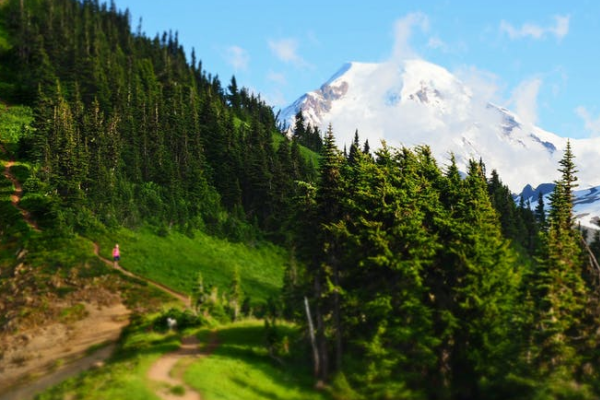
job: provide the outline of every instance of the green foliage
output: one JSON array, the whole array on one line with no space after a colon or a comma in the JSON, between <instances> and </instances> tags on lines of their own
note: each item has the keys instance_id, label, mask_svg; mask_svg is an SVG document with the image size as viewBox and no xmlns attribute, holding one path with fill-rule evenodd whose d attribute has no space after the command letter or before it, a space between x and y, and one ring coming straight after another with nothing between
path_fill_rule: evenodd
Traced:
<instances>
[{"instance_id":1,"label":"green foliage","mask_svg":"<svg viewBox=\"0 0 600 400\"><path fill-rule=\"evenodd\" d=\"M585 386L596 373L591 365L598 355L596 297L590 295L598 276L582 266L577 233L571 228L571 190L576 179L571 155L561 162L563 177L554 194L548 232L542 244L546 252L536 264L524 251L538 252L537 234L543 227L524 204L517 206L495 171L488 182L483 163L471 161L464 180L454 160L444 173L438 168L427 147L395 150L384 145L373 158L358 150L358 134L346 160L341 160L332 145L332 130L326 135L317 190L297 198L297 208L307 221L296 225L296 243L306 266L300 282L287 279L285 299L298 307L298 293L311 293L319 357L316 367L322 380L330 378L330 372L345 374L349 386L367 398L532 398L549 393L558 396L588 396L588 389L570 390L575 381ZM305 315L296 313L299 322L306 322ZM514 379L517 370L523 380Z\"/></svg>"},{"instance_id":2,"label":"green foliage","mask_svg":"<svg viewBox=\"0 0 600 400\"><path fill-rule=\"evenodd\" d=\"M61 311L59 318L60 321L64 323L76 322L77 321L84 318L87 314L84 304L78 303L71 307L66 308Z\"/></svg>"},{"instance_id":3,"label":"green foliage","mask_svg":"<svg viewBox=\"0 0 600 400\"><path fill-rule=\"evenodd\" d=\"M190 310L181 310L177 308L170 308L157 316L153 321L152 326L155 331L162 332L168 331L168 325L167 320L170 318L176 320L176 325L175 329L178 331L182 331L191 328L197 328L206 325L207 321L201 316L193 314Z\"/></svg>"},{"instance_id":4,"label":"green foliage","mask_svg":"<svg viewBox=\"0 0 600 400\"><path fill-rule=\"evenodd\" d=\"M35 118L32 129L25 123L21 132L6 131L12 137L19 135L19 156L35 164L36 177L45 187L44 196L51 194L53 200L44 202L37 197L33 205L47 227L56 227L65 232L89 233L96 221L106 225L136 227L150 223L160 228L164 235L166 226L190 233L198 229L238 241L252 240L260 236L259 227L282 241L281 226L289 203L276 201L282 185L270 186L271 178L284 179L296 159L274 160L273 135L278 135L272 108L244 88L239 88L234 76L226 94L218 78L206 73L195 59L189 64L176 36L169 32L152 39L131 33L128 13L92 2L42 0L22 5L18 0L7 1L0 15L0 49L0 81L12 82L13 88L8 95L12 101L29 105L19 120ZM13 46L2 46L1 39L7 35ZM300 169L304 180L311 172L309 167ZM10 114L1 113L0 128Z\"/></svg>"},{"instance_id":5,"label":"green foliage","mask_svg":"<svg viewBox=\"0 0 600 400\"><path fill-rule=\"evenodd\" d=\"M0 103L0 140L4 143L8 143L10 146L9 150L16 150L16 145L22 138L30 136L32 133L32 129L31 125L34 117L32 108L25 106L13 106L9 107Z\"/></svg>"},{"instance_id":6,"label":"green foliage","mask_svg":"<svg viewBox=\"0 0 600 400\"><path fill-rule=\"evenodd\" d=\"M295 121L293 129L293 136L295 141L309 149L317 153L321 152L324 144L323 139L320 132L318 127L314 127L309 124L305 124L305 121L301 111L299 111L295 117Z\"/></svg>"},{"instance_id":7,"label":"green foliage","mask_svg":"<svg viewBox=\"0 0 600 400\"><path fill-rule=\"evenodd\" d=\"M356 390L351 387L344 373L339 372L334 375L331 381L331 385L330 390L331 395L334 400L358 400L363 398Z\"/></svg>"},{"instance_id":8,"label":"green foliage","mask_svg":"<svg viewBox=\"0 0 600 400\"><path fill-rule=\"evenodd\" d=\"M534 364L545 375L567 382L582 374L582 367L594 362L600 343L600 337L596 329L599 321L597 292L598 288L597 272L582 255L580 232L573 225L573 191L577 181L574 157L568 142L565 153L560 162L561 179L557 181L553 192L550 197L551 205L547 223L548 227L543 236L543 246L540 253L540 261L533 277L533 286L536 295L535 312L535 322L537 330L533 334L532 339L535 345Z\"/></svg>"},{"instance_id":9,"label":"green foliage","mask_svg":"<svg viewBox=\"0 0 600 400\"><path fill-rule=\"evenodd\" d=\"M209 356L196 359L185 371L184 378L187 384L201 393L203 399L246 399L251 400L274 396L278 398L305 400L315 399L324 400L330 397L313 389L309 371L303 365L303 349L300 345L284 359L284 365L274 363L265 350L263 329L260 321L245 321L218 328L218 346ZM45 400L69 397L91 399L111 398L154 399L158 397L148 384L147 372L151 365L163 354L177 349L180 344L180 337L172 332L155 331L153 327L156 316L152 315L144 316L136 315L122 336L118 349L104 367L85 372L58 385L38 395L38 398ZM291 337L293 343L298 343L300 333L296 327L282 324L281 330ZM206 342L212 334L206 329L197 331L201 342ZM175 393L182 391L175 385Z\"/></svg>"}]
</instances>

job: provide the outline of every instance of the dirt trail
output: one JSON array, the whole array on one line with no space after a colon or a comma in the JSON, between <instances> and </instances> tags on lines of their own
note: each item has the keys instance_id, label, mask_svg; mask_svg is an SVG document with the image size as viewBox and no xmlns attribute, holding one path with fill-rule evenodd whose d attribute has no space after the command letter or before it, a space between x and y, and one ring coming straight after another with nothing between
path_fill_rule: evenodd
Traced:
<instances>
[{"instance_id":1,"label":"dirt trail","mask_svg":"<svg viewBox=\"0 0 600 400\"><path fill-rule=\"evenodd\" d=\"M115 349L116 345L114 343L99 350L91 355L82 358L58 370L51 374L44 376L28 386L21 387L11 392L4 395L0 395L0 400L20 400L33 399L36 394L83 371L88 369L102 362L110 356Z\"/></svg>"},{"instance_id":2,"label":"dirt trail","mask_svg":"<svg viewBox=\"0 0 600 400\"><path fill-rule=\"evenodd\" d=\"M19 203L23 194L22 184L19 182L11 171L12 166L16 164L12 158L5 164L4 175L13 185L15 187L15 191L10 195L11 202L15 208L17 208L21 213L25 222L33 229L38 232L41 232L38 226L33 220L30 213L26 210L19 206ZM5 147L0 142L0 151L8 155L9 154Z\"/></svg>"},{"instance_id":3,"label":"dirt trail","mask_svg":"<svg viewBox=\"0 0 600 400\"><path fill-rule=\"evenodd\" d=\"M212 332L207 345L201 351L198 347L200 343L195 335L183 338L181 347L175 351L164 355L155 362L149 370L147 375L149 379L160 384L156 390L157 395L164 400L201 400L200 394L186 384L183 380L183 374L188 365L196 359L206 356L212 353L218 344L217 339L216 332ZM177 394L172 391L173 387L183 388L184 394Z\"/></svg>"},{"instance_id":4,"label":"dirt trail","mask_svg":"<svg viewBox=\"0 0 600 400\"><path fill-rule=\"evenodd\" d=\"M100 249L98 243L93 243L94 249L94 253L103 261L108 265L113 267L121 272L127 276L142 280L169 294L174 297L181 301L187 308L191 307L191 302L190 297L185 295L170 288L162 284L147 278L134 274L127 270L123 268L118 264L103 257L98 253Z\"/></svg>"}]
</instances>

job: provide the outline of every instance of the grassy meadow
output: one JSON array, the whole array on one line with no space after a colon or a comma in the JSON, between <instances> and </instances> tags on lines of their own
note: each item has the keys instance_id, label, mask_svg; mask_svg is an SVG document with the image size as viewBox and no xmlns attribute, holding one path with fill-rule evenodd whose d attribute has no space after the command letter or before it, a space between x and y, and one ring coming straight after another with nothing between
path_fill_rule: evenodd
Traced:
<instances>
[{"instance_id":1,"label":"grassy meadow","mask_svg":"<svg viewBox=\"0 0 600 400\"><path fill-rule=\"evenodd\" d=\"M282 357L282 364L269 357L265 347L265 333L262 321L248 320L214 328L219 344L211 354L194 360L183 372L183 378L188 385L201 393L203 400L257 400L261 399L322 400L330 399L326 393L314 391L310 370L297 367L296 358L307 354L302 346L294 349L294 344L298 342L299 331L292 326L279 326L280 334L290 337L291 353ZM212 334L210 327L191 330L177 334L155 330L153 325L157 315L147 316L135 321L127 330L122 339L117 353L101 368L85 372L76 377L69 379L39 395L38 400L51 400L74 398L90 400L126 398L130 400L158 399L155 392L162 384L148 380L147 374L150 367L161 355L177 348L183 335L195 334L204 345Z\"/></svg>"},{"instance_id":2,"label":"grassy meadow","mask_svg":"<svg viewBox=\"0 0 600 400\"><path fill-rule=\"evenodd\" d=\"M180 292L191 294L200 272L206 285L218 286L220 292L228 289L232 281L235 269L239 270L243 292L254 302L263 302L269 297L277 294L282 287L287 255L283 249L268 243L260 243L254 246L241 243L234 243L198 232L192 238L177 232L170 232L166 237L158 236L150 230L133 231L122 229L107 237L98 238L102 256L111 260L111 252L115 243L119 243L121 254L120 266L134 273L164 284Z\"/></svg>"}]
</instances>

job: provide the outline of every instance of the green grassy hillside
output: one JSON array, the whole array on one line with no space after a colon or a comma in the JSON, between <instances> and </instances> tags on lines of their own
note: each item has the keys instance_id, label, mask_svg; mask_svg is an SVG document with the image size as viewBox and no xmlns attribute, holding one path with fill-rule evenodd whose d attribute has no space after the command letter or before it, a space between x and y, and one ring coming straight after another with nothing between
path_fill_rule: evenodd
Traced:
<instances>
[{"instance_id":1,"label":"green grassy hillside","mask_svg":"<svg viewBox=\"0 0 600 400\"><path fill-rule=\"evenodd\" d=\"M318 166L319 160L319 154L315 152L304 146L300 145L300 153L304 158L308 164L314 166ZM272 135L275 148L279 147L280 142L284 140L284 137L280 133L276 132Z\"/></svg>"},{"instance_id":2,"label":"green grassy hillside","mask_svg":"<svg viewBox=\"0 0 600 400\"><path fill-rule=\"evenodd\" d=\"M132 230L120 229L115 232L108 232L100 224L97 231L90 232L88 238L56 232L53 227L41 224L42 232L37 233L25 224L19 211L11 204L10 197L15 188L2 173L0 180L0 265L9 271L16 266L15 253L19 248L27 248L26 265L32 267L31 274L38 276L32 282L31 290L41 290L46 296L59 289L43 283L56 274L67 276L73 270L83 271L92 268L94 272L87 273L91 278L115 272L110 270L94 256L92 242L99 242L103 257L110 259L112 246L118 242L122 250L121 266L140 276L149 278L184 293L191 294L199 273L203 276L205 285L216 286L221 294L229 289L236 268L240 273L242 289L254 304L265 301L268 297L277 295L281 287L287 256L283 249L268 243L242 244L216 238L197 231L192 238L174 231L162 236L154 234L150 229ZM31 108L0 106L0 141L7 151L0 154L0 166L3 170L7 162L18 154L18 142L21 135L29 130L33 115ZM36 191L40 186L31 185L34 169L30 164L17 160L11 171L23 185L22 207L34 212L35 216L43 219L44 202L51 201L46 193ZM62 287L60 291L68 290Z\"/></svg>"},{"instance_id":3,"label":"green grassy hillside","mask_svg":"<svg viewBox=\"0 0 600 400\"><path fill-rule=\"evenodd\" d=\"M203 275L204 285L213 285L223 291L228 289L233 277L235 268L239 269L243 290L253 302L266 300L270 296L276 295L282 286L287 257L285 250L268 243L262 243L252 246L240 243L233 243L198 232L192 238L173 231L166 237L158 236L149 230L131 231L123 229L111 236L101 238L101 254L108 259L115 243L119 243L121 251L121 266L135 273L159 282L181 292L191 294L199 272Z\"/></svg>"}]
</instances>

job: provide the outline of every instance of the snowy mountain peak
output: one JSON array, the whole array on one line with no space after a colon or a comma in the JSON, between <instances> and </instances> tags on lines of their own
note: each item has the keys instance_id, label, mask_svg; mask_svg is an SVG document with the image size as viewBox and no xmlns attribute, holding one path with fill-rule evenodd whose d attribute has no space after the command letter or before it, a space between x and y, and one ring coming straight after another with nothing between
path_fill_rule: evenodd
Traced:
<instances>
[{"instance_id":1,"label":"snowy mountain peak","mask_svg":"<svg viewBox=\"0 0 600 400\"><path fill-rule=\"evenodd\" d=\"M340 148L351 143L357 129L362 142L367 139L374 150L384 140L393 147L428 144L442 166L447 165L450 153L454 154L460 167L466 165L469 159L484 160L488 170L496 169L504 183L514 192L520 192L528 183L533 187L559 179L558 162L562 157L567 139L546 131L526 121L504 107L491 103L443 67L418 59L410 59L397 63L368 63L352 62L344 64L333 76L318 89L307 93L281 112L280 119L292 127L297 111L302 111L306 122L318 127L324 132L330 122ZM580 190L587 190L600 185L600 177L594 169L600 150L600 139L570 139L578 167Z\"/></svg>"},{"instance_id":2,"label":"snowy mountain peak","mask_svg":"<svg viewBox=\"0 0 600 400\"><path fill-rule=\"evenodd\" d=\"M446 163L450 153L454 153L459 163L467 163L470 158L483 159L490 170L496 169L505 183L516 193L527 184L536 185L558 179L556 169L567 140L524 121L519 116L500 106L490 103L476 94L473 90L443 67L418 59L409 59L399 63L347 63L316 91L308 92L282 111L280 117L289 126L293 126L294 115L301 110L307 122L325 131L330 122L340 147L351 142L357 128L362 141L368 138L370 145L376 148L382 139L392 146L429 144L440 163ZM578 162L587 166L600 151L600 140L583 141L571 139ZM581 185L600 186L600 178L589 168L579 168ZM594 149L594 157L590 157L590 149Z\"/></svg>"}]
</instances>

